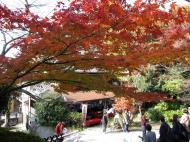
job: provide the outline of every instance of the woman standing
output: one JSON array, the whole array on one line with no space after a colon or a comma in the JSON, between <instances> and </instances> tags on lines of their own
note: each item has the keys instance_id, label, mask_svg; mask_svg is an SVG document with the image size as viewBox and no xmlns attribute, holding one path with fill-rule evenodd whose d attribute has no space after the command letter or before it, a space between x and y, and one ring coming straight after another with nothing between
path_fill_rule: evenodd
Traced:
<instances>
[{"instance_id":1,"label":"woman standing","mask_svg":"<svg viewBox=\"0 0 190 142\"><path fill-rule=\"evenodd\" d=\"M143 140L146 134L146 130L145 126L146 126L148 120L145 115L143 111L141 114L141 122L142 134Z\"/></svg>"}]
</instances>

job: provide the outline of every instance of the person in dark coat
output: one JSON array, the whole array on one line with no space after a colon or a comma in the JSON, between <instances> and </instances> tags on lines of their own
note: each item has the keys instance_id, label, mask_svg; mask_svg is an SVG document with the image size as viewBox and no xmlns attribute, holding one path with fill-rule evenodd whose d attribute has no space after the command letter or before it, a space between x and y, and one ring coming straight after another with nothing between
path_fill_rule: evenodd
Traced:
<instances>
[{"instance_id":1,"label":"person in dark coat","mask_svg":"<svg viewBox=\"0 0 190 142\"><path fill-rule=\"evenodd\" d=\"M173 126L172 130L173 138L173 142L188 142L189 141L188 138L188 133L185 127L179 122L178 115L174 114L173 117L173 123L172 121Z\"/></svg>"},{"instance_id":2,"label":"person in dark coat","mask_svg":"<svg viewBox=\"0 0 190 142\"><path fill-rule=\"evenodd\" d=\"M102 121L103 132L106 132L106 130L108 122L108 117L107 112L104 111L103 116L101 121Z\"/></svg>"},{"instance_id":3,"label":"person in dark coat","mask_svg":"<svg viewBox=\"0 0 190 142\"><path fill-rule=\"evenodd\" d=\"M161 116L160 118L161 124L159 132L160 134L159 142L172 142L171 129L169 125L165 122L165 120L164 116Z\"/></svg>"}]
</instances>

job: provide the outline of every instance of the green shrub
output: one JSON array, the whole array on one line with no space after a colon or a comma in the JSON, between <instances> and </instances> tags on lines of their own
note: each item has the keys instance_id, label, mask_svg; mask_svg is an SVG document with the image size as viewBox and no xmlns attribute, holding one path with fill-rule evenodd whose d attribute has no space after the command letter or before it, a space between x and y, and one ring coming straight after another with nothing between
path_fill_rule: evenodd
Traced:
<instances>
[{"instance_id":1,"label":"green shrub","mask_svg":"<svg viewBox=\"0 0 190 142\"><path fill-rule=\"evenodd\" d=\"M168 92L172 95L178 94L181 90L182 81L184 80L181 79L171 79L173 80L168 80L164 82L166 83L162 86L162 90L166 92Z\"/></svg>"},{"instance_id":2,"label":"green shrub","mask_svg":"<svg viewBox=\"0 0 190 142\"><path fill-rule=\"evenodd\" d=\"M61 121L65 122L66 126L70 126L74 125L78 127L81 123L81 114L77 112L73 111L68 107L67 106L62 100L63 99L59 97L55 97L53 93L51 97L51 94L49 93L47 94L43 94L46 96L41 100L37 101L35 104L35 108L37 116L41 125L49 126L53 126L54 127L57 123L57 121Z\"/></svg>"},{"instance_id":3,"label":"green shrub","mask_svg":"<svg viewBox=\"0 0 190 142\"><path fill-rule=\"evenodd\" d=\"M36 136L29 134L28 134L21 132L12 132L6 129L0 128L0 141L3 142L45 142L44 140Z\"/></svg>"},{"instance_id":4,"label":"green shrub","mask_svg":"<svg viewBox=\"0 0 190 142\"><path fill-rule=\"evenodd\" d=\"M166 121L169 122L171 121L174 114L177 114L180 118L182 115L181 106L183 105L179 102L162 102L160 103L159 103L152 108L148 109L147 114L149 118L153 121L159 121L160 115L163 115L164 116Z\"/></svg>"},{"instance_id":5,"label":"green shrub","mask_svg":"<svg viewBox=\"0 0 190 142\"><path fill-rule=\"evenodd\" d=\"M168 110L176 110L182 108L183 104L180 102L167 102L168 108Z\"/></svg>"},{"instance_id":6,"label":"green shrub","mask_svg":"<svg viewBox=\"0 0 190 142\"><path fill-rule=\"evenodd\" d=\"M169 106L168 108L168 103L164 102L160 102L162 103L158 103L154 108L160 111L161 112L168 110Z\"/></svg>"},{"instance_id":7,"label":"green shrub","mask_svg":"<svg viewBox=\"0 0 190 142\"><path fill-rule=\"evenodd\" d=\"M70 125L80 126L81 124L81 113L77 112L69 112L68 116L68 120L70 120Z\"/></svg>"},{"instance_id":8,"label":"green shrub","mask_svg":"<svg viewBox=\"0 0 190 142\"><path fill-rule=\"evenodd\" d=\"M177 114L180 118L182 115L182 111L180 110L169 110L162 113L162 114L165 118L166 122L171 122L174 114Z\"/></svg>"},{"instance_id":9,"label":"green shrub","mask_svg":"<svg viewBox=\"0 0 190 142\"><path fill-rule=\"evenodd\" d=\"M49 101L37 101L35 105L36 113L38 117L39 121L40 124L42 125L51 126L55 126L58 120L59 121L64 121L68 120L66 119L69 112L69 110L62 101L56 100L51 100Z\"/></svg>"},{"instance_id":10,"label":"green shrub","mask_svg":"<svg viewBox=\"0 0 190 142\"><path fill-rule=\"evenodd\" d=\"M151 109L148 109L147 114L148 118L152 120L150 121L155 121L155 122L159 121L161 113L158 109L153 108L149 108Z\"/></svg>"}]
</instances>

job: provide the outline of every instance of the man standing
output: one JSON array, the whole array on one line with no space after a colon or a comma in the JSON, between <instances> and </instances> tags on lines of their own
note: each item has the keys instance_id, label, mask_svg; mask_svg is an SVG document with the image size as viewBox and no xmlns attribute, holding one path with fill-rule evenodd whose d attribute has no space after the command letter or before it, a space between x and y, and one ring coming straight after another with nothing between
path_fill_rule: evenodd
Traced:
<instances>
[{"instance_id":1,"label":"man standing","mask_svg":"<svg viewBox=\"0 0 190 142\"><path fill-rule=\"evenodd\" d=\"M126 131L129 132L130 119L130 115L131 117L130 112L127 108L126 113L126 121L127 119L126 126Z\"/></svg>"}]
</instances>

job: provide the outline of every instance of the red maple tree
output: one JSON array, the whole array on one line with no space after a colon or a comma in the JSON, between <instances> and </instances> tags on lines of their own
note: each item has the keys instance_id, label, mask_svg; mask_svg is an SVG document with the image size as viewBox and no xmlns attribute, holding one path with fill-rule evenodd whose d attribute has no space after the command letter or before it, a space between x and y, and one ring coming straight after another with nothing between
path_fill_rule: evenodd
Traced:
<instances>
[{"instance_id":1,"label":"red maple tree","mask_svg":"<svg viewBox=\"0 0 190 142\"><path fill-rule=\"evenodd\" d=\"M189 51L189 31L190 15L184 8L177 8L173 3L169 11L164 10L164 5L168 0L146 0L148 1L138 0L132 4L124 0L75 0L71 2L69 7L65 7L63 3L59 2L52 16L43 18L31 12L28 6L23 10L19 9L14 11L4 5L0 4L0 30L3 34L13 31L19 31L23 34L4 43L0 57L1 62L0 65L0 104L6 104L12 92L19 91L28 86L34 85L44 81L57 83L57 89L60 91L89 90L107 90L113 88L106 82L113 77L115 72L119 72L126 69L133 70L148 63L154 63L163 62L167 63L177 59L188 63ZM13 59L5 55L13 48L18 50L17 54ZM101 75L97 76L91 75L93 70Z\"/></svg>"},{"instance_id":2,"label":"red maple tree","mask_svg":"<svg viewBox=\"0 0 190 142\"><path fill-rule=\"evenodd\" d=\"M118 97L116 98L115 99L115 103L113 104L113 108L117 111L121 111L125 109L128 110L132 109L134 106L134 99L127 97L129 98L122 97Z\"/></svg>"}]
</instances>

